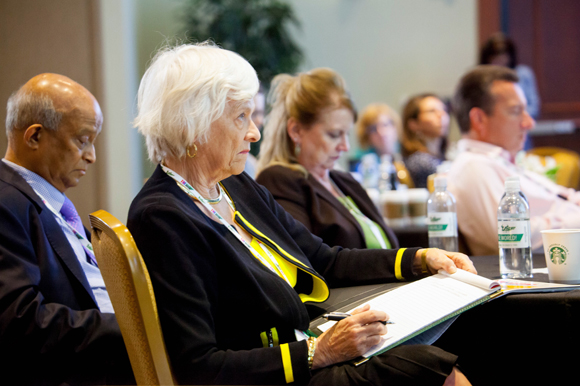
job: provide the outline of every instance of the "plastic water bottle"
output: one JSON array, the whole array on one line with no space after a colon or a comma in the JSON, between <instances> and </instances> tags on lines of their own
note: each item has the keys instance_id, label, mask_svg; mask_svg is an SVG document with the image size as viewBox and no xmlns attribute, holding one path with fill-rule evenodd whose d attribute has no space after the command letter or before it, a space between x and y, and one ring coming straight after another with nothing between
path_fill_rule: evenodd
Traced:
<instances>
[{"instance_id":1,"label":"plastic water bottle","mask_svg":"<svg viewBox=\"0 0 580 386\"><path fill-rule=\"evenodd\" d=\"M359 167L359 171L362 176L362 184L365 189L377 189L379 176L378 175L378 155L371 153L365 155L361 158L361 162Z\"/></svg>"},{"instance_id":2,"label":"plastic water bottle","mask_svg":"<svg viewBox=\"0 0 580 386\"><path fill-rule=\"evenodd\" d=\"M378 188L381 193L387 190L398 190L399 186L399 182L395 166L394 167L392 156L387 154L383 154L385 155L381 155L381 162L379 166L379 177Z\"/></svg>"},{"instance_id":3,"label":"plastic water bottle","mask_svg":"<svg viewBox=\"0 0 580 386\"><path fill-rule=\"evenodd\" d=\"M500 273L502 278L529 278L533 277L532 270L531 237L530 218L530 212L529 205L525 196L520 190L519 177L510 177L505 182L505 192L501 199L497 212L498 220L498 230Z\"/></svg>"},{"instance_id":4,"label":"plastic water bottle","mask_svg":"<svg viewBox=\"0 0 580 386\"><path fill-rule=\"evenodd\" d=\"M447 181L445 177L436 177L434 181L434 191L429 197L427 204L428 217L427 221L428 225L429 247L439 248L449 251L458 251L458 241L456 207L455 200L452 194L446 190L447 186Z\"/></svg>"}]
</instances>

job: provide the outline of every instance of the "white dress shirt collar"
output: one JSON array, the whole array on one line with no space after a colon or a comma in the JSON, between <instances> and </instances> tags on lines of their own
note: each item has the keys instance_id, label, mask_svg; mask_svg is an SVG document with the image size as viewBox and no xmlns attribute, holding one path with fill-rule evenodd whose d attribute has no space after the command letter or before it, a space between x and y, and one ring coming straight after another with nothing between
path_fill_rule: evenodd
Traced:
<instances>
[{"instance_id":1,"label":"white dress shirt collar","mask_svg":"<svg viewBox=\"0 0 580 386\"><path fill-rule=\"evenodd\" d=\"M465 138L458 141L457 146L459 153L467 151L474 153L484 154L491 157L496 158L500 157L513 164L511 155L508 151L498 146L489 143L476 140L470 139Z\"/></svg>"}]
</instances>

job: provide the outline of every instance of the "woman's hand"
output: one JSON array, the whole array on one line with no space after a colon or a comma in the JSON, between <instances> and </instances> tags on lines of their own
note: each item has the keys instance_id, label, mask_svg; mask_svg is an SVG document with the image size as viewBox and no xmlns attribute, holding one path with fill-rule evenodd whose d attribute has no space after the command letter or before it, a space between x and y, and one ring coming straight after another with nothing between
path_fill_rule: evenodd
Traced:
<instances>
[{"instance_id":1,"label":"woman's hand","mask_svg":"<svg viewBox=\"0 0 580 386\"><path fill-rule=\"evenodd\" d=\"M312 369L321 368L356 358L362 355L372 347L380 342L381 336L387 334L387 326L378 322L388 320L388 315L384 312L376 310L370 310L370 305L366 305L353 311L351 316L338 322L331 328L318 337L315 353L313 360Z\"/></svg>"},{"instance_id":2,"label":"woman's hand","mask_svg":"<svg viewBox=\"0 0 580 386\"><path fill-rule=\"evenodd\" d=\"M477 272L473 264L467 255L457 252L451 252L435 248L429 248L427 249L421 249L417 251L414 262L414 268L420 272L422 264L421 257L424 251L426 250L426 260L427 268L431 274L435 274L441 269L445 270L447 273L452 274L456 272L457 268L459 268L472 273L477 274Z\"/></svg>"}]
</instances>

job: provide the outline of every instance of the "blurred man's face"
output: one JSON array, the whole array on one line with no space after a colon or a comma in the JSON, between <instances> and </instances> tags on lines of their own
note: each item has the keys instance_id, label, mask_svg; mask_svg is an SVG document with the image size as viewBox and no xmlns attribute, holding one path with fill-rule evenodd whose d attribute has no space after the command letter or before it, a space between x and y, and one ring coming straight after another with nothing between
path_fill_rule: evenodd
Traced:
<instances>
[{"instance_id":1,"label":"blurred man's face","mask_svg":"<svg viewBox=\"0 0 580 386\"><path fill-rule=\"evenodd\" d=\"M526 99L522 90L517 83L506 81L495 81L492 85L491 92L494 96L496 102L490 115L486 115L485 125L487 129L483 132L481 140L502 147L514 156L523 148L528 131L534 127L535 122L526 109Z\"/></svg>"}]
</instances>

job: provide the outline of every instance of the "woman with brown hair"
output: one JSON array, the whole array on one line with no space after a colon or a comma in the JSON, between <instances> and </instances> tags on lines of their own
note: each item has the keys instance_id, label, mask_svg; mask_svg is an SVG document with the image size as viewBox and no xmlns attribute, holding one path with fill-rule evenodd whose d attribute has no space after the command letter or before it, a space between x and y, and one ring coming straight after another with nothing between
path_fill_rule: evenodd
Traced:
<instances>
[{"instance_id":1,"label":"woman with brown hair","mask_svg":"<svg viewBox=\"0 0 580 386\"><path fill-rule=\"evenodd\" d=\"M437 166L443 161L447 145L447 135L449 124L449 116L446 105L434 94L428 93L413 96L403 108L403 121L402 152L406 166L417 188L424 188L427 184L427 177L436 172Z\"/></svg>"}]
</instances>

